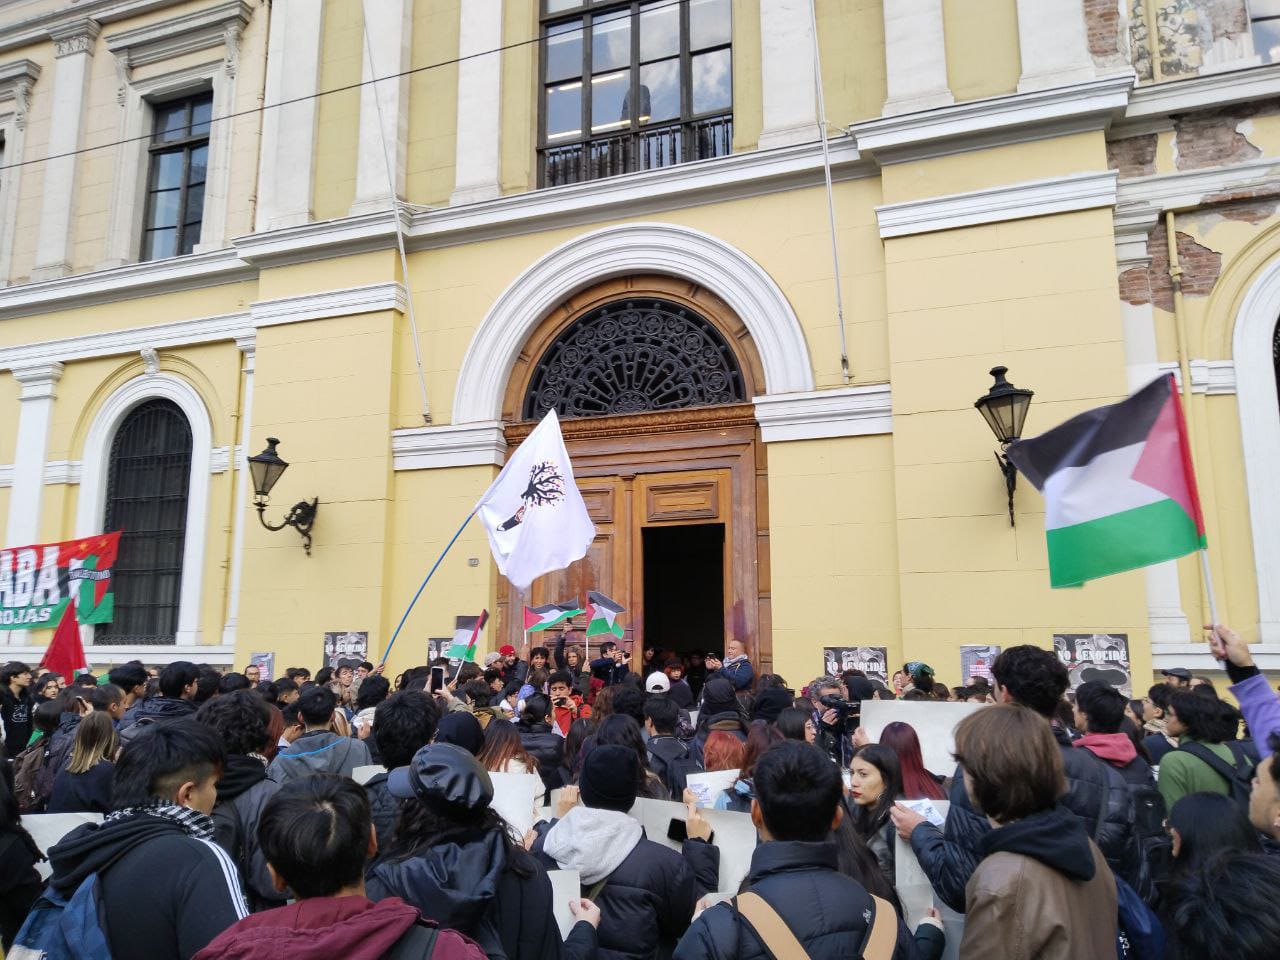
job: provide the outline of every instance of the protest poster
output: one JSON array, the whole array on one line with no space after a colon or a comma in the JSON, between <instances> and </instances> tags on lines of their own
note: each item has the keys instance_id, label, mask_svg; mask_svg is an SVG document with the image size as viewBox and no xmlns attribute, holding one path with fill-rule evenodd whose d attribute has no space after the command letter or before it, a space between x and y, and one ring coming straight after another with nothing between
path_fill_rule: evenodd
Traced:
<instances>
[{"instance_id":1,"label":"protest poster","mask_svg":"<svg viewBox=\"0 0 1280 960\"><path fill-rule=\"evenodd\" d=\"M697 798L697 806L701 808L707 808L712 806L719 794L731 789L739 774L739 770L736 768L728 770L714 771L687 775L687 786Z\"/></svg>"},{"instance_id":2,"label":"protest poster","mask_svg":"<svg viewBox=\"0 0 1280 960\"><path fill-rule=\"evenodd\" d=\"M862 671L868 678L888 684L887 647L864 647L824 647L824 672L830 676L839 676L844 670L855 669Z\"/></svg>"},{"instance_id":3,"label":"protest poster","mask_svg":"<svg viewBox=\"0 0 1280 960\"><path fill-rule=\"evenodd\" d=\"M961 683L966 686L971 685L974 677L981 677L991 680L991 667L1001 650L1000 646L978 645L961 645L960 652L961 672L960 670Z\"/></svg>"},{"instance_id":4,"label":"protest poster","mask_svg":"<svg viewBox=\"0 0 1280 960\"><path fill-rule=\"evenodd\" d=\"M581 886L580 872L575 870L547 870L547 876L551 883L553 898L553 912L563 940L567 939L576 921L569 909L569 902L583 897Z\"/></svg>"},{"instance_id":5,"label":"protest poster","mask_svg":"<svg viewBox=\"0 0 1280 960\"><path fill-rule=\"evenodd\" d=\"M427 664L433 664L439 657L444 657L452 641L452 637L444 638L429 638L427 641Z\"/></svg>"},{"instance_id":6,"label":"protest poster","mask_svg":"<svg viewBox=\"0 0 1280 960\"><path fill-rule=\"evenodd\" d=\"M1085 682L1093 680L1102 681L1116 688L1127 698L1132 697L1132 683L1127 634L1055 634L1053 638L1055 653L1068 669L1071 686L1073 690Z\"/></svg>"},{"instance_id":7,"label":"protest poster","mask_svg":"<svg viewBox=\"0 0 1280 960\"><path fill-rule=\"evenodd\" d=\"M250 665L257 666L259 670L259 677L260 681L270 681L274 679L274 662L275 656L274 652L256 652L250 654Z\"/></svg>"},{"instance_id":8,"label":"protest poster","mask_svg":"<svg viewBox=\"0 0 1280 960\"><path fill-rule=\"evenodd\" d=\"M544 792L544 786L539 774L489 773L494 792L491 807L506 823L514 841L521 843L535 821L535 804Z\"/></svg>"},{"instance_id":9,"label":"protest poster","mask_svg":"<svg viewBox=\"0 0 1280 960\"><path fill-rule=\"evenodd\" d=\"M953 911L937 898L926 875L921 867L910 843L895 835L895 888L903 909L903 917L909 929L915 929L932 906L940 911L946 935L946 945L942 960L957 960L964 929L964 916ZM949 801L931 801L944 821L949 809Z\"/></svg>"},{"instance_id":10,"label":"protest poster","mask_svg":"<svg viewBox=\"0 0 1280 960\"><path fill-rule=\"evenodd\" d=\"M325 632L324 637L324 665L337 669L339 660L350 659L361 661L367 660L368 646L368 631L343 631L341 632Z\"/></svg>"},{"instance_id":11,"label":"protest poster","mask_svg":"<svg viewBox=\"0 0 1280 960\"><path fill-rule=\"evenodd\" d=\"M914 728L920 741L925 766L930 772L941 775L950 775L954 770L954 730L961 720L985 706L981 703L912 701L873 701L862 702L861 723L872 742L878 742L882 731L888 723L896 721L907 723Z\"/></svg>"},{"instance_id":12,"label":"protest poster","mask_svg":"<svg viewBox=\"0 0 1280 960\"><path fill-rule=\"evenodd\" d=\"M38 629L56 626L70 600L75 599L76 620L82 624L111 623L114 610L112 567L116 560L120 533L114 532L76 540L25 546L0 550L0 630Z\"/></svg>"},{"instance_id":13,"label":"protest poster","mask_svg":"<svg viewBox=\"0 0 1280 960\"><path fill-rule=\"evenodd\" d=\"M21 824L31 836L40 850L47 851L69 833L86 823L101 823L104 818L101 813L78 812L66 813L25 814L21 818ZM52 870L48 859L43 859L35 865L42 879L46 880L50 877Z\"/></svg>"},{"instance_id":14,"label":"protest poster","mask_svg":"<svg viewBox=\"0 0 1280 960\"><path fill-rule=\"evenodd\" d=\"M749 814L733 811L701 810L713 830L713 845L719 848L721 857L717 890L736 892L749 869L752 854L758 842L758 836ZM677 851L681 850L682 844L668 836L672 820L687 821L688 811L683 803L639 798L629 813L631 817L639 821L644 828L647 838Z\"/></svg>"}]
</instances>

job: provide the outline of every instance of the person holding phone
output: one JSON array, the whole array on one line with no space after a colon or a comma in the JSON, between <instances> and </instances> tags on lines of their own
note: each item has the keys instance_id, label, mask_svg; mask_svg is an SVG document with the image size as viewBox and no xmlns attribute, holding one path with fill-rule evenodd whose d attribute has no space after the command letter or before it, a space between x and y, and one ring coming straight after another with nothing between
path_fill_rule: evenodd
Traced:
<instances>
[{"instance_id":1,"label":"person holding phone","mask_svg":"<svg viewBox=\"0 0 1280 960\"><path fill-rule=\"evenodd\" d=\"M606 641L600 648L600 657L590 663L592 677L603 681L606 687L621 683L630 671L630 657L625 650L613 641Z\"/></svg>"},{"instance_id":2,"label":"person holding phone","mask_svg":"<svg viewBox=\"0 0 1280 960\"><path fill-rule=\"evenodd\" d=\"M729 640L726 646L726 657L722 660L714 656L707 656L706 665L712 675L730 680L736 691L750 690L754 680L754 669L747 655L745 643L735 638Z\"/></svg>"},{"instance_id":3,"label":"person holding phone","mask_svg":"<svg viewBox=\"0 0 1280 960\"><path fill-rule=\"evenodd\" d=\"M562 736L566 737L574 720L591 716L591 707L584 704L582 698L574 691L572 674L567 670L558 670L550 676L548 685L553 709L553 724Z\"/></svg>"}]
</instances>

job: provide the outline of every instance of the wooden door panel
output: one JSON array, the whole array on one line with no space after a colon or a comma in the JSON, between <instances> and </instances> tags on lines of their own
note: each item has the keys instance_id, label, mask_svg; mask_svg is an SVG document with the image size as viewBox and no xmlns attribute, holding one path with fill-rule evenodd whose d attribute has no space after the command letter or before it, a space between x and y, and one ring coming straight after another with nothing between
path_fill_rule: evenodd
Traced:
<instances>
[{"instance_id":1,"label":"wooden door panel","mask_svg":"<svg viewBox=\"0 0 1280 960\"><path fill-rule=\"evenodd\" d=\"M714 474L711 478L665 483L645 483L644 522L648 524L666 521L699 519L713 522L720 518L719 480Z\"/></svg>"}]
</instances>

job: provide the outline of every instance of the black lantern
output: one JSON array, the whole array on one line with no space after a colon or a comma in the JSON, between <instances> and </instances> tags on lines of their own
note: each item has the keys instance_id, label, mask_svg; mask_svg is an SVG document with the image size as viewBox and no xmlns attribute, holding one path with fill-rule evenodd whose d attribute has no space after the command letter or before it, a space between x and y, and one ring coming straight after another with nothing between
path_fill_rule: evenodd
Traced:
<instances>
[{"instance_id":1,"label":"black lantern","mask_svg":"<svg viewBox=\"0 0 1280 960\"><path fill-rule=\"evenodd\" d=\"M1014 494L1016 483L1017 470L1004 454L1004 450L1011 443L1020 439L1033 391L1015 387L1004 379L1008 369L1003 366L996 366L989 371L995 380L988 392L974 403L1001 445L1001 450L996 452L996 459L1006 482L1010 523L1014 526Z\"/></svg>"},{"instance_id":2,"label":"black lantern","mask_svg":"<svg viewBox=\"0 0 1280 960\"><path fill-rule=\"evenodd\" d=\"M300 501L293 506L279 525L272 525L265 520L264 511L269 502L270 492L289 465L277 453L278 438L268 437L266 449L257 455L247 458L254 487L254 501L262 526L273 532L291 526L298 530L304 541L304 549L309 557L312 543L311 532L318 506L318 497L310 502Z\"/></svg>"}]
</instances>

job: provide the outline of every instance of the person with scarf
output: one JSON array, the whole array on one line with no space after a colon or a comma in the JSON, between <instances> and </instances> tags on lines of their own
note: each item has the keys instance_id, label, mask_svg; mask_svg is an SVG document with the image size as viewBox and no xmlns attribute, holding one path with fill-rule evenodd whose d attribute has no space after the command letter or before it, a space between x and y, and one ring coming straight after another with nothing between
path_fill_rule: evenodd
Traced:
<instances>
[{"instance_id":1,"label":"person with scarf","mask_svg":"<svg viewBox=\"0 0 1280 960\"><path fill-rule=\"evenodd\" d=\"M534 827L541 830L531 849L549 869L578 870L585 895L600 907L599 960L645 960L669 956L691 922L698 897L718 888L719 850L710 844L711 828L692 803L688 803L687 839L679 853L646 838L639 822L627 814L636 802L640 770L635 750L609 743L590 750L584 759L577 790L568 786L560 796L559 818Z\"/></svg>"},{"instance_id":2,"label":"person with scarf","mask_svg":"<svg viewBox=\"0 0 1280 960\"><path fill-rule=\"evenodd\" d=\"M248 914L234 861L215 841L214 806L227 755L217 735L207 727L188 719L150 725L125 746L115 769L113 811L100 823L89 823L77 828L48 850L54 889L68 899L90 875L96 873L111 953L114 960L188 960L224 930Z\"/></svg>"},{"instance_id":3,"label":"person with scarf","mask_svg":"<svg viewBox=\"0 0 1280 960\"><path fill-rule=\"evenodd\" d=\"M254 912L282 905L288 897L275 888L257 835L263 808L279 789L279 785L268 778L266 752L271 740L270 729L273 709L256 692L241 690L209 700L197 711L196 720L218 735L228 753L223 773L217 785L217 797L213 812L216 840L234 859L242 877L249 905Z\"/></svg>"},{"instance_id":4,"label":"person with scarf","mask_svg":"<svg viewBox=\"0 0 1280 960\"><path fill-rule=\"evenodd\" d=\"M735 691L751 690L754 679L754 669L746 653L745 643L735 638L729 640L726 646L726 656L723 660L713 657L707 657L706 665L709 670L708 681L713 677L721 677L731 681Z\"/></svg>"}]
</instances>

